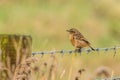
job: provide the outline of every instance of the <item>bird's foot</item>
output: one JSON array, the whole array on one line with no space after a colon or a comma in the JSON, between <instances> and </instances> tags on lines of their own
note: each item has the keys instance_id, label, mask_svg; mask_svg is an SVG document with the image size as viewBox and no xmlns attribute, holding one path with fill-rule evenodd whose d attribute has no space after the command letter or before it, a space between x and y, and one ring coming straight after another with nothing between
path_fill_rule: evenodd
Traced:
<instances>
[{"instance_id":1,"label":"bird's foot","mask_svg":"<svg viewBox=\"0 0 120 80\"><path fill-rule=\"evenodd\" d=\"M78 51L78 53L81 53L81 48L79 48Z\"/></svg>"},{"instance_id":2,"label":"bird's foot","mask_svg":"<svg viewBox=\"0 0 120 80\"><path fill-rule=\"evenodd\" d=\"M81 53L81 48L77 49L75 49L75 53Z\"/></svg>"}]
</instances>

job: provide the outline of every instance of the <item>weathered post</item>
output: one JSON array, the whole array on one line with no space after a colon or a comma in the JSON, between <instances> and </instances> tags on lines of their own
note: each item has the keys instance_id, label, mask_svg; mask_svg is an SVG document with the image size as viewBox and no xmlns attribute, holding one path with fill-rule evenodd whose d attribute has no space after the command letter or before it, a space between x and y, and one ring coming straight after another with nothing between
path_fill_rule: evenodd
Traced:
<instances>
[{"instance_id":1,"label":"weathered post","mask_svg":"<svg viewBox=\"0 0 120 80\"><path fill-rule=\"evenodd\" d=\"M17 65L21 63L22 61L31 56L31 50L32 40L31 36L25 35L10 35L2 34L4 35L0 35L0 80L12 80L15 70Z\"/></svg>"}]
</instances>

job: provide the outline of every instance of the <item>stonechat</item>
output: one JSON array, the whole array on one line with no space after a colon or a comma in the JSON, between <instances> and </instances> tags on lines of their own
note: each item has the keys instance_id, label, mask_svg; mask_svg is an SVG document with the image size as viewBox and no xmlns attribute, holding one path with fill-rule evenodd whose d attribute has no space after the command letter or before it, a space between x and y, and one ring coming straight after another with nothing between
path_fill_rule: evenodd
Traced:
<instances>
[{"instance_id":1,"label":"stonechat","mask_svg":"<svg viewBox=\"0 0 120 80\"><path fill-rule=\"evenodd\" d=\"M69 32L69 39L74 47L75 47L75 51L78 50L78 52L81 52L81 48L89 46L87 47L89 47L94 51L96 50L90 46L90 42L76 29L74 28L72 28L66 31Z\"/></svg>"}]
</instances>

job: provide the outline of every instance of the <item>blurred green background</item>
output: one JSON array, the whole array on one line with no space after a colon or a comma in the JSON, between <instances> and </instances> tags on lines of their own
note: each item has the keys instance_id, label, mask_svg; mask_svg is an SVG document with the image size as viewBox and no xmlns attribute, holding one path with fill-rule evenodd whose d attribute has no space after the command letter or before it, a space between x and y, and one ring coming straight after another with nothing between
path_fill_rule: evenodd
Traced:
<instances>
[{"instance_id":1,"label":"blurred green background","mask_svg":"<svg viewBox=\"0 0 120 80\"><path fill-rule=\"evenodd\" d=\"M63 49L68 50L68 49L73 50L74 48L68 39L68 34L65 30L72 28L77 28L90 42L92 47L96 48L101 47L108 47L119 46L120 44L120 0L0 0L0 34L22 34L31 35L33 39L33 51L59 50ZM75 58L74 54L70 55L66 54L61 58L60 54L55 55L57 60L56 61L57 71L60 72L64 70L64 66L67 73L69 73L65 75L65 78L61 80L66 80L68 76L66 76L67 75L72 74L68 72L72 69L73 69L73 74L82 66L86 68L87 68L88 73L90 69L90 71L94 71L98 66L106 66L108 67L113 71L109 74L113 75L111 74L119 75L120 73L119 66L120 68L120 63L119 50L117 50L118 55L117 53L114 59L113 57L114 53L114 51L109 51L104 54L104 51L100 51L101 55L95 54L93 53L98 53L96 52L92 52L93 54L87 55L83 54L82 56L76 56ZM41 59L39 60L44 59L44 60L39 62L38 64L44 63L45 60L48 60L47 63L53 62L48 59L52 56L47 55L43 58L39 58ZM89 79L84 79L87 80Z\"/></svg>"},{"instance_id":2,"label":"blurred green background","mask_svg":"<svg viewBox=\"0 0 120 80\"><path fill-rule=\"evenodd\" d=\"M93 47L106 47L117 46L119 45L120 37L120 1L118 0L0 0L0 34L22 34L31 35L33 39L33 51L47 50L60 49L73 49L73 47L70 43L68 39L68 34L66 30L73 27L79 29L79 30L91 43Z\"/></svg>"}]
</instances>

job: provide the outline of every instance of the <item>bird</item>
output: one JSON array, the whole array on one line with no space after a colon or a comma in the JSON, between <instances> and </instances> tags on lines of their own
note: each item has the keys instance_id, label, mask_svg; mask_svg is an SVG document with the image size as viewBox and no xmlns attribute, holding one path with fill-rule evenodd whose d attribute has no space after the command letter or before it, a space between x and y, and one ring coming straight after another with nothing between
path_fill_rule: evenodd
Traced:
<instances>
[{"instance_id":1,"label":"bird","mask_svg":"<svg viewBox=\"0 0 120 80\"><path fill-rule=\"evenodd\" d=\"M96 50L92 47L91 48L90 42L79 32L76 28L72 28L68 30L65 31L69 32L69 39L74 47L75 47L75 53L76 51L81 52L81 49L88 46L89 47L94 51Z\"/></svg>"}]
</instances>

